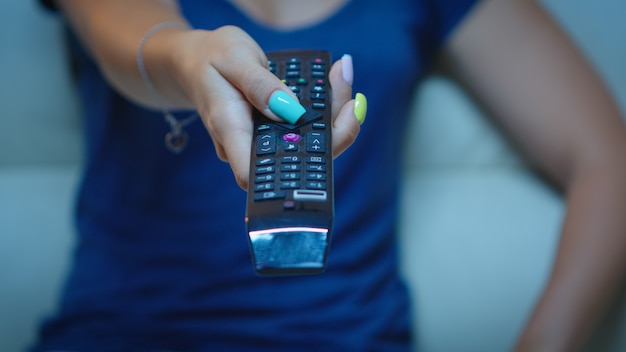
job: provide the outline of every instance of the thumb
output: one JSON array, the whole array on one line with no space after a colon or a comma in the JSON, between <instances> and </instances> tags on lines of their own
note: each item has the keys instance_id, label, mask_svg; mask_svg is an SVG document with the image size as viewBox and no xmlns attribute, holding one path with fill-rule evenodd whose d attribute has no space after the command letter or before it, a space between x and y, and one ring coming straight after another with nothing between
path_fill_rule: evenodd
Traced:
<instances>
[{"instance_id":1,"label":"thumb","mask_svg":"<svg viewBox=\"0 0 626 352\"><path fill-rule=\"evenodd\" d=\"M338 156L350 146L356 139L360 131L360 125L364 120L359 114L363 106L361 102L364 97L361 93L357 94L357 99L351 99L352 91L353 72L352 59L351 55L344 55L341 60L335 63L332 68L329 75L330 82L333 89L333 103L332 107L333 121L333 136L332 141L334 158Z\"/></svg>"}]
</instances>

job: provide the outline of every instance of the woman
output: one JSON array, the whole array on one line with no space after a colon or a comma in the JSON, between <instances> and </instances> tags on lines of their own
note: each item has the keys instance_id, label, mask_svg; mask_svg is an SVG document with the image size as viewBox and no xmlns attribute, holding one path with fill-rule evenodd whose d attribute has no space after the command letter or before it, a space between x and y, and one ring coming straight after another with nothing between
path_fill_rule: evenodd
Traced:
<instances>
[{"instance_id":1,"label":"woman","mask_svg":"<svg viewBox=\"0 0 626 352\"><path fill-rule=\"evenodd\" d=\"M626 210L626 132L618 111L594 73L538 4L526 0L440 1L432 0L387 2L334 0L314 1L155 1L151 0L91 2L76 0L56 1L80 42L75 44L86 121L87 161L77 207L79 243L58 314L43 326L37 349L120 350L410 350L409 297L397 273L395 233L402 133L413 89L440 51L446 55L456 76L492 113L538 168L563 188L567 196L567 213L552 276L515 349L520 350L570 351L581 347L617 292L626 268L626 220L619 214ZM327 49L337 58L328 78L333 89L333 148L335 159L335 229L326 272L319 276L258 278L251 268L243 221L248 181L252 106L276 121L284 117L269 108L276 91L292 92L268 70L264 52L296 48ZM367 94L368 118L361 128L355 116L353 91ZM182 151L171 153L171 136L182 130L189 135ZM163 110L197 110L199 118L189 111L163 121Z\"/></svg>"}]
</instances>

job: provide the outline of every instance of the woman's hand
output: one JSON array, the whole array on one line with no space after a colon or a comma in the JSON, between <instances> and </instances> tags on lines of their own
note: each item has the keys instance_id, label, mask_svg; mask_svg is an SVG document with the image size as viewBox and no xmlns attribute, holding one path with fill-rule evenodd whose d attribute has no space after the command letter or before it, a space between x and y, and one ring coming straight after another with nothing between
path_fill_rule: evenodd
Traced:
<instances>
[{"instance_id":1,"label":"woman's hand","mask_svg":"<svg viewBox=\"0 0 626 352\"><path fill-rule=\"evenodd\" d=\"M270 119L277 121L289 120L289 116L280 116L269 108L269 102L275 92L282 91L292 97L297 106L297 98L285 84L267 69L268 63L264 52L250 36L238 27L225 26L212 31L197 30L178 33L178 40L169 42L178 45L172 52L177 53L174 61L180 85L199 113L215 145L219 158L229 163L239 186L245 190L248 184L249 166L253 127L251 115L254 107ZM338 61L331 68L329 80L333 90L332 103L333 133L333 155L337 156L353 143L360 130L359 123L354 114L354 102L351 98L352 68L351 58L345 57L343 62Z\"/></svg>"},{"instance_id":2,"label":"woman's hand","mask_svg":"<svg viewBox=\"0 0 626 352\"><path fill-rule=\"evenodd\" d=\"M215 145L219 157L230 164L238 184L247 190L250 153L253 123L251 118L252 106L269 118L279 121L290 116L277 116L267 105L273 93L281 91L294 98L294 105L298 105L294 93L267 69L267 60L265 54L253 39L241 29L233 26L225 26L211 31L183 29L187 24L174 0L112 0L96 2L76 0L58 0L58 4L85 46L94 58L110 84L121 94L138 104L157 109L197 109ZM333 152L336 157L354 141L359 132L359 125L354 116L354 102L351 98L351 61L345 60L342 65L333 65L330 74L330 83L333 89ZM142 79L137 68L137 49L143 37L145 42L141 53L147 72L158 93L159 101L155 101L153 93ZM156 24L165 22L182 23L178 28L164 28L145 38L146 32Z\"/></svg>"}]
</instances>

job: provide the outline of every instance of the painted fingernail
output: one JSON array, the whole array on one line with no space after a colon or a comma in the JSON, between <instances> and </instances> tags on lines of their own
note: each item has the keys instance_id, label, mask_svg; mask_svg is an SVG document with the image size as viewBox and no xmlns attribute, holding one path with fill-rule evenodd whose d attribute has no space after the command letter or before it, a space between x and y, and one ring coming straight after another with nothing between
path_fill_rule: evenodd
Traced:
<instances>
[{"instance_id":1,"label":"painted fingernail","mask_svg":"<svg viewBox=\"0 0 626 352\"><path fill-rule=\"evenodd\" d=\"M342 73L344 81L350 86L352 86L353 82L353 63L351 55L347 54L344 54L341 60L342 64Z\"/></svg>"},{"instance_id":2,"label":"painted fingernail","mask_svg":"<svg viewBox=\"0 0 626 352\"><path fill-rule=\"evenodd\" d=\"M365 120L367 112L367 100L365 96L361 93L357 93L355 96L354 114L359 124L363 124Z\"/></svg>"},{"instance_id":3,"label":"painted fingernail","mask_svg":"<svg viewBox=\"0 0 626 352\"><path fill-rule=\"evenodd\" d=\"M293 124L305 113L305 109L297 100L287 93L280 90L276 90L271 96L268 103L269 109L275 114L289 123Z\"/></svg>"}]
</instances>

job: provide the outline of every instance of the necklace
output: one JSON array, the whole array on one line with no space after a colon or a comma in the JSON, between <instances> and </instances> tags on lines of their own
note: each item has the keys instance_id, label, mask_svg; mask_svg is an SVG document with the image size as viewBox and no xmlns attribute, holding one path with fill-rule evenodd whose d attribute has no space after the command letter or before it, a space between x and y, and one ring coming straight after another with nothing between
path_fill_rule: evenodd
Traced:
<instances>
[{"instance_id":1,"label":"necklace","mask_svg":"<svg viewBox=\"0 0 626 352\"><path fill-rule=\"evenodd\" d=\"M141 76L156 103L162 106L160 108L165 120L170 125L170 130L165 136L165 145L168 150L175 154L181 153L186 147L190 136L182 129L200 117L197 112L185 118L179 120L164 106L160 103L161 99L157 91L148 74L143 58L143 49L148 39L159 30L166 28L171 28L175 27L189 29L189 25L179 22L172 21L168 22L163 22L155 25L148 30L142 38L138 47L137 54L137 66Z\"/></svg>"},{"instance_id":2,"label":"necklace","mask_svg":"<svg viewBox=\"0 0 626 352\"><path fill-rule=\"evenodd\" d=\"M164 111L164 117L166 121L170 126L170 131L165 136L165 145L167 149L176 154L182 152L185 148L188 142L189 137L187 132L184 131L183 128L194 121L198 118L198 114L196 113L178 121L171 113Z\"/></svg>"}]
</instances>

